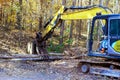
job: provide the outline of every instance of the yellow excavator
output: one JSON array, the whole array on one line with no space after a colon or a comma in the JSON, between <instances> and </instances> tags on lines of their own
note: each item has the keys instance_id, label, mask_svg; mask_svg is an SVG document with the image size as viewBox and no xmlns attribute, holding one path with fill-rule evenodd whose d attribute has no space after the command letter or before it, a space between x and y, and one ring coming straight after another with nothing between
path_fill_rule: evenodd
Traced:
<instances>
[{"instance_id":1,"label":"yellow excavator","mask_svg":"<svg viewBox=\"0 0 120 80\"><path fill-rule=\"evenodd\" d=\"M41 54L45 55L47 53L46 46L46 39L47 41L49 37L50 38L54 30L57 26L57 25L61 23L62 20L70 20L85 19L91 19L95 16L97 15L95 14L110 14L111 12L111 10L109 8L95 5L91 6L83 7L69 7L69 8L62 6L52 18L50 19L49 20L45 25L43 31L41 32L36 33L36 37L34 41L32 43L28 43L28 47L27 49L28 53L33 54ZM67 11L70 10L74 10L70 12Z\"/></svg>"},{"instance_id":2,"label":"yellow excavator","mask_svg":"<svg viewBox=\"0 0 120 80\"><path fill-rule=\"evenodd\" d=\"M46 40L48 40L51 36L58 24L61 23L62 20L67 20L86 19L92 19L92 25L89 30L88 41L88 45L87 56L83 57L84 58L79 59L79 66L82 72L85 73L99 74L102 75L116 77L120 78L120 62L119 64L120 56L120 14L112 14L112 12L109 8L101 6L93 5L94 6L80 7L69 7L69 8L62 6L54 16L54 17L51 18L44 27L44 30L41 32L36 33L36 38L30 43L28 43L28 52L31 54L41 54L42 57L43 55L43 59L49 60L50 58L47 52L46 47ZM70 12L68 12L68 10L73 10ZM90 58L90 57L94 57L95 58ZM86 57L88 58L85 58Z\"/></svg>"}]
</instances>

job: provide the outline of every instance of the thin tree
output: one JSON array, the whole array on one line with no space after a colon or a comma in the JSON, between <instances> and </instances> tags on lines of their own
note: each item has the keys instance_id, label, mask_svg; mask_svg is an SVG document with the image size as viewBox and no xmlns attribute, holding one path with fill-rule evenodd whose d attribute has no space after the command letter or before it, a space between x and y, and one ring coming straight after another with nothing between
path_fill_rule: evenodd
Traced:
<instances>
[{"instance_id":1,"label":"thin tree","mask_svg":"<svg viewBox=\"0 0 120 80\"><path fill-rule=\"evenodd\" d=\"M89 42L88 43L89 39L90 30L91 22L93 21L89 20L88 19L87 26L87 39L86 43L87 41L86 47L88 50L88 46ZM89 0L89 5L93 5L93 0Z\"/></svg>"},{"instance_id":2,"label":"thin tree","mask_svg":"<svg viewBox=\"0 0 120 80\"><path fill-rule=\"evenodd\" d=\"M62 21L60 31L60 39L59 44L61 45L63 42L64 28L64 25L65 21ZM62 0L62 5L65 5L66 4L66 0Z\"/></svg>"},{"instance_id":3,"label":"thin tree","mask_svg":"<svg viewBox=\"0 0 120 80\"><path fill-rule=\"evenodd\" d=\"M118 0L115 0L115 13L118 13L119 11L119 4Z\"/></svg>"},{"instance_id":4,"label":"thin tree","mask_svg":"<svg viewBox=\"0 0 120 80\"><path fill-rule=\"evenodd\" d=\"M73 29L74 21L72 19L71 23L70 28L69 40L71 40L73 36L72 37L73 33ZM72 2L73 7L74 6L75 6L76 1L74 0ZM70 44L67 46L70 47Z\"/></svg>"},{"instance_id":5,"label":"thin tree","mask_svg":"<svg viewBox=\"0 0 120 80\"><path fill-rule=\"evenodd\" d=\"M40 10L39 23L39 30L41 30L43 26L43 15L42 17L43 13L42 15L43 7L43 0L40 0Z\"/></svg>"},{"instance_id":6,"label":"thin tree","mask_svg":"<svg viewBox=\"0 0 120 80\"><path fill-rule=\"evenodd\" d=\"M17 24L16 29L21 29L22 27L21 23L22 25L22 0L19 0L19 4L20 10L18 10L17 15Z\"/></svg>"},{"instance_id":7,"label":"thin tree","mask_svg":"<svg viewBox=\"0 0 120 80\"><path fill-rule=\"evenodd\" d=\"M14 15L13 14L13 6L14 0L11 0L11 11L10 16ZM13 23L10 18L9 27L11 25L12 27Z\"/></svg>"},{"instance_id":8,"label":"thin tree","mask_svg":"<svg viewBox=\"0 0 120 80\"><path fill-rule=\"evenodd\" d=\"M103 0L99 0L99 5L102 6L103 6Z\"/></svg>"},{"instance_id":9,"label":"thin tree","mask_svg":"<svg viewBox=\"0 0 120 80\"><path fill-rule=\"evenodd\" d=\"M106 0L105 4L106 8L107 6L108 8L109 0Z\"/></svg>"}]
</instances>

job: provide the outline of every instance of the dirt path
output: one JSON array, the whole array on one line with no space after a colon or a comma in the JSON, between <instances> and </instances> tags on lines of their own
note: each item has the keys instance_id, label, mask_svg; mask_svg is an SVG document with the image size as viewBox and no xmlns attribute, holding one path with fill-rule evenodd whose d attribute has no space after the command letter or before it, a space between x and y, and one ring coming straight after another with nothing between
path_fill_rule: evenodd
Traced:
<instances>
[{"instance_id":1,"label":"dirt path","mask_svg":"<svg viewBox=\"0 0 120 80\"><path fill-rule=\"evenodd\" d=\"M76 69L77 63L77 62L72 60L66 61L60 60L62 61L46 62L30 62L32 61L25 62L21 61L11 62L0 62L0 80L109 80L107 79L111 80L109 78L98 76L86 74L81 73L77 67Z\"/></svg>"}]
</instances>

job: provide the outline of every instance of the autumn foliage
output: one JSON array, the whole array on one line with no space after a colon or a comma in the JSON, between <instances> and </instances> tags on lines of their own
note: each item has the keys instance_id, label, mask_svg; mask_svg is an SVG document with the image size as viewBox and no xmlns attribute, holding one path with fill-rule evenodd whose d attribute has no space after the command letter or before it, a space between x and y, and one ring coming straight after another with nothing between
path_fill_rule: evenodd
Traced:
<instances>
[{"instance_id":1,"label":"autumn foliage","mask_svg":"<svg viewBox=\"0 0 120 80\"><path fill-rule=\"evenodd\" d=\"M30 33L29 35L32 37L34 37L35 32L39 31L44 30L43 27L49 19L50 17L54 16L54 13L57 12L61 5L63 5L67 7L74 6L82 6L97 5L101 5L106 6L112 9L114 13L120 13L120 5L119 7L120 1L118 0L0 0L0 30L7 32L13 31L13 33L16 29L19 32L21 32L22 36L24 36L23 32ZM75 20L71 21L66 21L63 23L62 23L61 27L56 28L54 34L53 33L53 38L51 38L49 42L53 41L51 42L52 46L53 44L57 45L60 44L70 46L68 45L77 46L81 45L85 46L86 44L86 42L80 42L82 41L86 41L87 29L88 24L90 24L90 21L86 20ZM26 43L23 45L25 43L22 43L21 39L16 43L20 43L21 44L17 46L21 46L21 45L25 47ZM28 39L27 41L31 40L32 39ZM19 35L21 34L17 34ZM20 36L19 38L21 38ZM11 39L10 40L11 42Z\"/></svg>"}]
</instances>

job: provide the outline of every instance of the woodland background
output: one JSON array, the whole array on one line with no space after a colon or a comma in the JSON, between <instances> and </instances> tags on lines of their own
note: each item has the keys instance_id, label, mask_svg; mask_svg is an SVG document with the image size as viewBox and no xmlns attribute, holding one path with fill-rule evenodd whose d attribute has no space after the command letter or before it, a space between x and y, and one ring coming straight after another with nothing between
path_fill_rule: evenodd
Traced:
<instances>
[{"instance_id":1,"label":"woodland background","mask_svg":"<svg viewBox=\"0 0 120 80\"><path fill-rule=\"evenodd\" d=\"M0 0L0 41L0 49L3 50L8 50L12 52L18 53L22 53L26 52L26 46L28 41L32 41L35 36L35 33L39 31L42 31L45 24L49 19L52 15L53 17L56 11L57 12L59 9L61 5L63 5L67 7L74 6L83 6L98 5L102 5L108 7L113 10L114 13L120 13L120 8L119 3L120 5L120 0ZM90 26L91 20L74 20L70 21L63 21L62 25L56 28L52 38L51 37L47 43L48 47L48 51L62 52L65 48L76 47L80 46L85 47L86 47L86 43L87 31L88 26Z\"/></svg>"}]
</instances>

